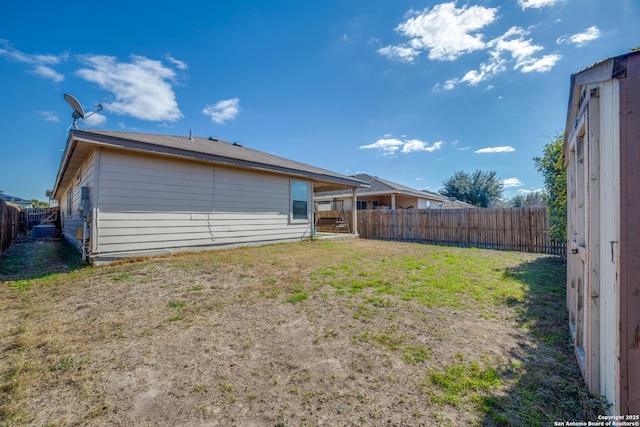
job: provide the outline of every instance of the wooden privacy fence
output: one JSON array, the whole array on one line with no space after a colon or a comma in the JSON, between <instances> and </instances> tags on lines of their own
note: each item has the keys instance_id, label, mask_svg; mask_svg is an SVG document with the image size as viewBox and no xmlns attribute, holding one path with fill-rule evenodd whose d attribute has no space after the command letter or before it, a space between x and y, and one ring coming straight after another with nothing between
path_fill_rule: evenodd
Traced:
<instances>
[{"instance_id":1,"label":"wooden privacy fence","mask_svg":"<svg viewBox=\"0 0 640 427\"><path fill-rule=\"evenodd\" d=\"M23 228L23 233L32 230L34 226L42 224L54 224L58 222L59 214L59 207L46 207L44 208L30 208L22 209L20 216L20 221Z\"/></svg>"},{"instance_id":2,"label":"wooden privacy fence","mask_svg":"<svg viewBox=\"0 0 640 427\"><path fill-rule=\"evenodd\" d=\"M14 240L19 235L20 229L20 222L19 217L20 213L20 209L12 205L8 205L4 200L0 199L0 254L5 252Z\"/></svg>"},{"instance_id":3,"label":"wooden privacy fence","mask_svg":"<svg viewBox=\"0 0 640 427\"><path fill-rule=\"evenodd\" d=\"M552 254L566 256L566 243L551 240L549 233L550 228L546 208L542 207L523 208L457 209L426 209L358 210L358 232L361 238L388 240L406 241L445 245ZM336 211L318 212L318 216L336 216ZM351 211L347 211L347 220L350 221Z\"/></svg>"}]
</instances>

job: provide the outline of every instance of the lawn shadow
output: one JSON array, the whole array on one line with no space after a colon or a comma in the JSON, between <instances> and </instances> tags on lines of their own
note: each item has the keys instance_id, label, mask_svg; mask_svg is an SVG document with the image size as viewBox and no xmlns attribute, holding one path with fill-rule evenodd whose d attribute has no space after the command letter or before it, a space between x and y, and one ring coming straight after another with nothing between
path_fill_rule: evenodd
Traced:
<instances>
[{"instance_id":1,"label":"lawn shadow","mask_svg":"<svg viewBox=\"0 0 640 427\"><path fill-rule=\"evenodd\" d=\"M55 274L66 273L87 267L78 251L63 239L34 239L30 237L25 237L15 241L5 254L0 257L0 282L8 281L31 280L45 277Z\"/></svg>"},{"instance_id":2,"label":"lawn shadow","mask_svg":"<svg viewBox=\"0 0 640 427\"><path fill-rule=\"evenodd\" d=\"M525 343L511 355L511 362L502 371L503 382L513 385L502 394L480 398L479 403L485 415L481 425L490 426L541 426L554 425L554 421L582 421L597 420L597 415L603 413L602 401L589 395L574 355L569 332L566 305L566 259L550 255L504 270L504 277L519 280L526 288L526 299L516 306L518 323L533 344Z\"/></svg>"}]
</instances>

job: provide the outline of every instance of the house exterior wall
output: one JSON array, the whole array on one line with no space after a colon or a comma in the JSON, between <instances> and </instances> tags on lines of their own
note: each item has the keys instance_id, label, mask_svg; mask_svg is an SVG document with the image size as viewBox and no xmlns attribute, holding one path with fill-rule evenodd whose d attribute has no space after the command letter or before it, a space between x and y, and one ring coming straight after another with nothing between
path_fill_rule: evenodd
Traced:
<instances>
[{"instance_id":1,"label":"house exterior wall","mask_svg":"<svg viewBox=\"0 0 640 427\"><path fill-rule=\"evenodd\" d=\"M72 245L80 249L82 248L82 230L85 226L85 220L82 212L78 209L81 205L82 187L87 187L89 192L89 204L86 208L93 209L94 175L95 156L92 153L83 163L68 187L62 192L62 196L59 200L62 232L65 239ZM85 235L91 232L89 228L84 231Z\"/></svg>"},{"instance_id":2,"label":"house exterior wall","mask_svg":"<svg viewBox=\"0 0 640 427\"><path fill-rule=\"evenodd\" d=\"M291 179L286 176L225 167L203 163L103 149L99 151L99 158L94 219L96 231L92 241L93 258L97 260L136 254L170 253L183 250L195 250L221 246L252 244L302 239L311 235L311 189L309 193L307 220L291 220Z\"/></svg>"}]
</instances>

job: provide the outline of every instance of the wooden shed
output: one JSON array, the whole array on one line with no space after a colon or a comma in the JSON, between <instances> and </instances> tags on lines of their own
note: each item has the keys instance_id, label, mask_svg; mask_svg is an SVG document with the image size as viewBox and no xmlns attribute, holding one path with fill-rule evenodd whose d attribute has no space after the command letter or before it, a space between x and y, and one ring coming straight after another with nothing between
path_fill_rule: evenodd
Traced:
<instances>
[{"instance_id":1,"label":"wooden shed","mask_svg":"<svg viewBox=\"0 0 640 427\"><path fill-rule=\"evenodd\" d=\"M62 229L66 240L77 246L87 260L93 263L108 262L119 258L210 249L224 247L300 240L313 237L313 191L350 190L355 200L355 189L366 184L356 179L316 167L216 139L123 132L72 130L69 135L54 187L54 198L59 201ZM352 234L357 234L357 223L351 226Z\"/></svg>"},{"instance_id":2,"label":"wooden shed","mask_svg":"<svg viewBox=\"0 0 640 427\"><path fill-rule=\"evenodd\" d=\"M564 147L565 165L567 169L568 211L567 235L569 240L567 286L567 301L571 334L577 358L587 385L592 393L603 395L611 405L611 414L640 414L640 52L634 52L601 61L572 75Z\"/></svg>"}]
</instances>

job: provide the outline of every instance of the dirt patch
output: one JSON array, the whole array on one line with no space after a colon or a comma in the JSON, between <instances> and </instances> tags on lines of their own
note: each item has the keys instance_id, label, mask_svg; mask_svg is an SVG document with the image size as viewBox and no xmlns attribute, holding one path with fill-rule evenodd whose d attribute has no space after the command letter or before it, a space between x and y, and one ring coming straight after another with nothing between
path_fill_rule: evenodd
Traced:
<instances>
[{"instance_id":1,"label":"dirt patch","mask_svg":"<svg viewBox=\"0 0 640 427\"><path fill-rule=\"evenodd\" d=\"M539 256L361 240L335 242L311 242L179 256L97 268L79 266L66 255L46 258L46 267L25 261L18 270L3 263L18 264L11 258L38 257L37 253L51 245L57 254L64 250L61 242L22 242L0 264L0 295L8 308L0 319L6 327L0 338L0 374L3 378L0 414L7 425L244 425L524 425L528 415L516 412L519 382L533 371L543 369L550 380L537 386L550 387L561 382L576 388L566 408L550 409L547 418L581 416L579 375L565 339L550 346L534 334L544 321L523 317L529 300L523 297L519 303L489 304L479 295L476 303L458 307L431 305L411 296L411 287L425 286L415 275L440 264L414 264L413 271L396 265L398 261L441 259L446 265L456 259L480 256L493 269L501 272L544 259ZM495 368L500 380L491 389L469 389L455 401L443 400L445 390L431 379L430 373L473 364ZM557 293L558 310L550 311L563 322L562 295ZM518 285L528 292L530 285L523 281ZM477 281L476 273L461 275ZM393 280L383 275L388 270Z\"/></svg>"}]
</instances>

